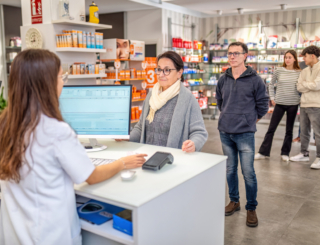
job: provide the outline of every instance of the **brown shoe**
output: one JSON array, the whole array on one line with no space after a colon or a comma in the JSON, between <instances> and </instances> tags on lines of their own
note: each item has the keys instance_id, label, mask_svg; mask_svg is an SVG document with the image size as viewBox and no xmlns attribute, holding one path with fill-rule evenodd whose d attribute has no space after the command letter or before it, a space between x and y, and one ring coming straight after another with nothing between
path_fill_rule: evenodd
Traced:
<instances>
[{"instance_id":1,"label":"brown shoe","mask_svg":"<svg viewBox=\"0 0 320 245\"><path fill-rule=\"evenodd\" d=\"M229 216L233 214L235 211L239 211L240 209L240 201L237 203L236 203L232 201L225 207L225 216Z\"/></svg>"},{"instance_id":2,"label":"brown shoe","mask_svg":"<svg viewBox=\"0 0 320 245\"><path fill-rule=\"evenodd\" d=\"M300 137L296 137L298 138L293 139L294 144L295 143L299 143L300 141Z\"/></svg>"},{"instance_id":3,"label":"brown shoe","mask_svg":"<svg viewBox=\"0 0 320 245\"><path fill-rule=\"evenodd\" d=\"M247 210L247 218L246 225L249 227L257 227L258 225L258 220L257 215L255 210Z\"/></svg>"}]
</instances>

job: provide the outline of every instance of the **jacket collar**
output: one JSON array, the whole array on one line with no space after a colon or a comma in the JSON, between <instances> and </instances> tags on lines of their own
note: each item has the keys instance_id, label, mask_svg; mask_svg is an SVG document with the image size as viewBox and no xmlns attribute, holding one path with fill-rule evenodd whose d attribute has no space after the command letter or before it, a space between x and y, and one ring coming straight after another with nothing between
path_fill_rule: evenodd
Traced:
<instances>
[{"instance_id":1,"label":"jacket collar","mask_svg":"<svg viewBox=\"0 0 320 245\"><path fill-rule=\"evenodd\" d=\"M246 66L247 69L245 70L243 74L241 74L239 78L243 77L252 76L257 74L255 70L253 70L250 66ZM226 75L234 79L232 72L232 68L228 68L226 72Z\"/></svg>"}]
</instances>

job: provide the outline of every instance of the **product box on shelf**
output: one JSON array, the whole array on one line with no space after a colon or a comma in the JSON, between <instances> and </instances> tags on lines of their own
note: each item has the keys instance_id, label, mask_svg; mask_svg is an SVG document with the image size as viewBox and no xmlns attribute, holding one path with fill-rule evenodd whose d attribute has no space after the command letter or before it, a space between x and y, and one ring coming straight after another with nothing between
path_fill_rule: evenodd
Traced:
<instances>
[{"instance_id":1,"label":"product box on shelf","mask_svg":"<svg viewBox=\"0 0 320 245\"><path fill-rule=\"evenodd\" d=\"M277 48L280 49L291 48L291 43L289 42L278 42L277 44Z\"/></svg>"},{"instance_id":2,"label":"product box on shelf","mask_svg":"<svg viewBox=\"0 0 320 245\"><path fill-rule=\"evenodd\" d=\"M268 43L267 47L268 49L272 49L277 47L277 43L278 37L277 35L272 35L268 37Z\"/></svg>"},{"instance_id":3,"label":"product box on shelf","mask_svg":"<svg viewBox=\"0 0 320 245\"><path fill-rule=\"evenodd\" d=\"M132 211L130 210L124 210L114 215L113 216L113 228L120 231L125 233L131 236L133 236L133 232L132 217Z\"/></svg>"},{"instance_id":4,"label":"product box on shelf","mask_svg":"<svg viewBox=\"0 0 320 245\"><path fill-rule=\"evenodd\" d=\"M104 39L103 42L103 46L105 47L106 51L106 53L101 53L100 58L101 59L116 60L114 59L127 60L130 58L130 44L129 40L125 39Z\"/></svg>"},{"instance_id":5,"label":"product box on shelf","mask_svg":"<svg viewBox=\"0 0 320 245\"><path fill-rule=\"evenodd\" d=\"M107 52L100 55L100 59L113 60L117 59L124 60L129 60L143 61L145 58L145 43L142 41L132 41L125 39L107 39L103 40L103 45Z\"/></svg>"},{"instance_id":6,"label":"product box on shelf","mask_svg":"<svg viewBox=\"0 0 320 245\"><path fill-rule=\"evenodd\" d=\"M270 62L279 62L279 55L268 55L267 57L267 61Z\"/></svg>"},{"instance_id":7,"label":"product box on shelf","mask_svg":"<svg viewBox=\"0 0 320 245\"><path fill-rule=\"evenodd\" d=\"M258 62L262 62L267 61L267 56L263 55L259 55L258 58Z\"/></svg>"},{"instance_id":8,"label":"product box on shelf","mask_svg":"<svg viewBox=\"0 0 320 245\"><path fill-rule=\"evenodd\" d=\"M144 61L145 57L145 42L141 41L135 41L131 40L130 43L130 60L143 61Z\"/></svg>"},{"instance_id":9,"label":"product box on shelf","mask_svg":"<svg viewBox=\"0 0 320 245\"><path fill-rule=\"evenodd\" d=\"M83 31L75 30L63 30L62 33L64 34L57 34L56 37L56 47L61 48L65 47L82 48L91 48L102 49L103 47L103 42L102 44L103 37L103 33L91 32L93 33Z\"/></svg>"},{"instance_id":10,"label":"product box on shelf","mask_svg":"<svg viewBox=\"0 0 320 245\"><path fill-rule=\"evenodd\" d=\"M264 33L260 34L259 34L258 49L265 49L266 47L266 37Z\"/></svg>"}]
</instances>

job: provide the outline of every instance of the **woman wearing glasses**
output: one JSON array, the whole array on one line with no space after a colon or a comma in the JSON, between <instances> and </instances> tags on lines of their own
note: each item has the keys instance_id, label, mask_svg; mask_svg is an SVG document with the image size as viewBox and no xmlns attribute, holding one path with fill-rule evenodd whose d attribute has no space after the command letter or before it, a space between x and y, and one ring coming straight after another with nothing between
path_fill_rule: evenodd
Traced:
<instances>
[{"instance_id":1,"label":"woman wearing glasses","mask_svg":"<svg viewBox=\"0 0 320 245\"><path fill-rule=\"evenodd\" d=\"M23 244L49 244L81 245L81 229L75 203L74 183L79 184L85 181L90 184L101 182L111 177L125 168L129 169L139 167L145 162L144 154L126 157L106 165L94 167L72 129L63 120L59 108L59 99L66 76L63 76L59 58L55 54L45 50L38 50L30 49L19 53L13 62L9 80L8 107L0 114L0 174L2 199L1 204L0 245Z\"/></svg>"},{"instance_id":2,"label":"woman wearing glasses","mask_svg":"<svg viewBox=\"0 0 320 245\"><path fill-rule=\"evenodd\" d=\"M154 87L145 100L140 120L133 129L130 135L130 141L154 145L181 149L186 152L200 151L207 140L208 135L204 123L198 102L189 90L183 86L183 69L184 65L180 56L176 53L172 51L168 51L158 57L158 65L156 72L158 78L158 82Z\"/></svg>"}]
</instances>

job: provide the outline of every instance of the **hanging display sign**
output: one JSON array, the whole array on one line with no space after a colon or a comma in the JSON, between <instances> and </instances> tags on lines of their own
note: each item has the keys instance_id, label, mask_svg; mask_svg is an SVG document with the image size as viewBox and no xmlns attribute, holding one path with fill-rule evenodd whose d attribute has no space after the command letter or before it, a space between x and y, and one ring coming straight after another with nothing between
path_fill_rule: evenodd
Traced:
<instances>
[{"instance_id":1,"label":"hanging display sign","mask_svg":"<svg viewBox=\"0 0 320 245\"><path fill-rule=\"evenodd\" d=\"M31 6L31 20L32 24L41 24L43 23L42 8L42 0L30 0Z\"/></svg>"},{"instance_id":2,"label":"hanging display sign","mask_svg":"<svg viewBox=\"0 0 320 245\"><path fill-rule=\"evenodd\" d=\"M158 82L157 80L157 76L155 72L155 68L157 68L157 58L153 57L146 57L145 60L145 62L142 62L142 67L145 67L146 65L146 72L147 78L146 80L147 84L147 88L153 88L156 83Z\"/></svg>"}]
</instances>

